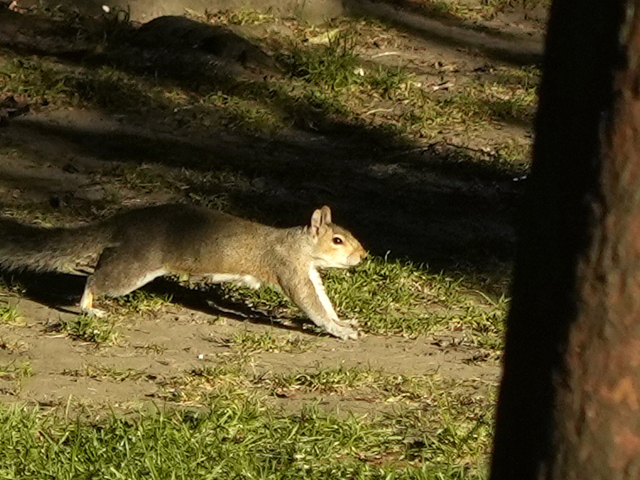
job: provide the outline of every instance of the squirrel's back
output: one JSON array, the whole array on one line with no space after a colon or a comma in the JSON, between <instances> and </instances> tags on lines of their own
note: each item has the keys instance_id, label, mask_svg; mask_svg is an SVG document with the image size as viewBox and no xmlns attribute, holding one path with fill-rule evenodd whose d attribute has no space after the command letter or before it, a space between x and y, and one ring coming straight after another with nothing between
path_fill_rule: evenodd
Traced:
<instances>
[{"instance_id":1,"label":"squirrel's back","mask_svg":"<svg viewBox=\"0 0 640 480\"><path fill-rule=\"evenodd\" d=\"M207 272L212 265L222 268L229 266L242 269L252 267L278 239L270 238L280 230L216 211L194 206L177 204L169 204L139 208L121 212L105 220L87 225L64 227L46 227L26 224L9 218L0 218L0 267L11 270L55 271L76 270L78 266L93 266L102 252L109 247L119 247L119 254L125 256L138 250L144 250L177 270L192 273Z\"/></svg>"},{"instance_id":2,"label":"squirrel's back","mask_svg":"<svg viewBox=\"0 0 640 480\"><path fill-rule=\"evenodd\" d=\"M247 220L218 211L190 205L168 204L133 210L115 216L106 221L112 226L114 237L124 244L134 244L144 237L144 247L151 257L162 259L162 265L173 273L183 272L195 275L222 272L232 274L257 276L267 281L276 282L274 263L280 263L286 258L296 255L296 250L300 249L306 238L302 233L302 228L279 229Z\"/></svg>"}]
</instances>

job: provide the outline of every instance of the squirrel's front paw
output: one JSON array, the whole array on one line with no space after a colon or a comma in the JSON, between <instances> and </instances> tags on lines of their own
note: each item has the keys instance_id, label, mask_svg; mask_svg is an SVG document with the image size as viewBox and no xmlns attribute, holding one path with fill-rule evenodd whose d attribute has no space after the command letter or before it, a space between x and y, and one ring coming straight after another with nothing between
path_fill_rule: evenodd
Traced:
<instances>
[{"instance_id":1,"label":"squirrel's front paw","mask_svg":"<svg viewBox=\"0 0 640 480\"><path fill-rule=\"evenodd\" d=\"M345 322L341 322L339 323L335 322L326 326L326 331L332 335L339 338L343 340L353 339L357 339L359 335L358 331L345 324Z\"/></svg>"}]
</instances>

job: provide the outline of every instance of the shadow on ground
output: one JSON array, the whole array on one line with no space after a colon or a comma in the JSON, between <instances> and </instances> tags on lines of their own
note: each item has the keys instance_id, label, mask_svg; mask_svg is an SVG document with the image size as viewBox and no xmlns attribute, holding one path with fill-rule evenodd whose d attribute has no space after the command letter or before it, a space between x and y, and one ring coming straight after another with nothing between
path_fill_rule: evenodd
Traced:
<instances>
[{"instance_id":1,"label":"shadow on ground","mask_svg":"<svg viewBox=\"0 0 640 480\"><path fill-rule=\"evenodd\" d=\"M111 182L120 174L115 165L156 166L169 174L187 169L194 174L172 193L172 199L216 204L209 200L222 198L221 205L229 211L275 225L305 224L312 210L323 203L332 206L336 221L351 229L373 253L425 262L437 269L452 270L469 269L488 274L512 258L514 239L512 221L521 186L511 181L515 173L471 157L462 150L442 145L418 146L388 132L349 122L325 113L314 104L260 86L258 80L287 73L283 66L256 44L227 29L193 25L189 19L178 19L162 25L137 29L128 24L94 19L57 20L0 9L0 43L13 52L55 56L66 64L95 69L106 67L154 79L195 93L207 90L238 93L280 109L280 115L292 118L289 133L270 136L234 127L213 125L207 128L159 128L159 119L173 108L170 99L161 104L133 90L123 99L140 108L137 113L123 107L96 102L92 106L109 114L111 121L36 114L15 119L0 133L2 140L26 157L47 157L35 162L72 179L80 172L87 176L75 189L97 181ZM25 197L40 194L36 181L30 187L28 170L18 176L5 175L0 183L6 193L19 188ZM50 197L72 198L64 203L71 208L88 201L69 190L70 183L63 179ZM78 83L73 86L85 105L100 96L100 84L82 89ZM11 197L2 197L2 208L16 205ZM456 45L457 40L440 36L441 41ZM161 41L168 31L172 41ZM34 178L42 174L42 170L33 170Z\"/></svg>"},{"instance_id":2,"label":"shadow on ground","mask_svg":"<svg viewBox=\"0 0 640 480\"><path fill-rule=\"evenodd\" d=\"M495 28L483 27L460 18L454 14L440 11L430 2L414 2L407 0L370 1L366 0L344 0L345 7L352 15L375 19L422 39L436 43L444 47L465 49L472 53L476 52L489 59L521 66L540 64L542 57L540 41L521 34L507 34Z\"/></svg>"},{"instance_id":3,"label":"shadow on ground","mask_svg":"<svg viewBox=\"0 0 640 480\"><path fill-rule=\"evenodd\" d=\"M139 289L145 292L171 298L172 304L181 306L193 311L216 317L222 316L227 319L259 325L266 325L285 330L309 334L314 334L303 328L304 322L295 318L280 317L273 312L266 313L249 308L245 304L231 300L217 286L209 286L206 291L190 288L170 279L159 278ZM22 296L62 313L78 314L80 311L78 306L85 284L86 276L82 275L52 272L41 273L0 271L0 281L8 285L19 285Z\"/></svg>"}]
</instances>

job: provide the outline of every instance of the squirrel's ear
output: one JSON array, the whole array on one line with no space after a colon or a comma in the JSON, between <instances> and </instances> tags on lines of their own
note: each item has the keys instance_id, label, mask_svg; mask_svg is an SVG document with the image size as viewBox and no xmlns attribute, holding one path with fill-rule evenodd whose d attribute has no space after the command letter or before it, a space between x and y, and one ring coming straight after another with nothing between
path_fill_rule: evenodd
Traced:
<instances>
[{"instance_id":1,"label":"squirrel's ear","mask_svg":"<svg viewBox=\"0 0 640 480\"><path fill-rule=\"evenodd\" d=\"M323 207L314 211L312 215L311 222L311 231L314 236L318 235L320 227L328 223L331 223L331 209L327 206L323 206Z\"/></svg>"},{"instance_id":2,"label":"squirrel's ear","mask_svg":"<svg viewBox=\"0 0 640 480\"><path fill-rule=\"evenodd\" d=\"M331 212L330 207L329 207L325 205L320 209L321 213L322 222L323 224L327 224L331 223L332 219L332 215Z\"/></svg>"}]
</instances>

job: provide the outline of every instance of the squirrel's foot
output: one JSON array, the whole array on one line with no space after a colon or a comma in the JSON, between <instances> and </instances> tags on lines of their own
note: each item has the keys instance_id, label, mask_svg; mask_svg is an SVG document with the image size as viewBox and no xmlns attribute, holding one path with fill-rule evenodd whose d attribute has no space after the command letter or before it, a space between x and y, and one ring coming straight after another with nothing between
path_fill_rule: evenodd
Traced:
<instances>
[{"instance_id":1,"label":"squirrel's foot","mask_svg":"<svg viewBox=\"0 0 640 480\"><path fill-rule=\"evenodd\" d=\"M93 316L99 318L104 318L107 316L107 312L103 310L96 308L91 308L82 310L82 313L86 315Z\"/></svg>"},{"instance_id":2,"label":"squirrel's foot","mask_svg":"<svg viewBox=\"0 0 640 480\"><path fill-rule=\"evenodd\" d=\"M357 329L359 326L359 321L355 319L348 319L346 320L339 320L338 323L345 326L349 326Z\"/></svg>"},{"instance_id":3,"label":"squirrel's foot","mask_svg":"<svg viewBox=\"0 0 640 480\"><path fill-rule=\"evenodd\" d=\"M346 322L338 320L334 320L331 324L325 325L325 330L332 335L339 338L343 340L356 339L360 336L359 332L353 328Z\"/></svg>"}]
</instances>

